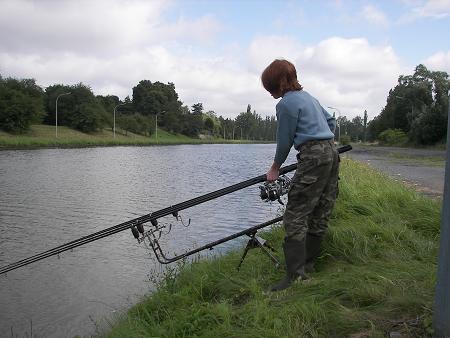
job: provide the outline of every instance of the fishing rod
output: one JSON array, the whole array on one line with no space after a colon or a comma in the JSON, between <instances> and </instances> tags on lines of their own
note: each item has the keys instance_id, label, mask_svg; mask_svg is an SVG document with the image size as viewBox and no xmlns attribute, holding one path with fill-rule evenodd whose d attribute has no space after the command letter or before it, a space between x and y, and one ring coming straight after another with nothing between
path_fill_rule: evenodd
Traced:
<instances>
[{"instance_id":1,"label":"fishing rod","mask_svg":"<svg viewBox=\"0 0 450 338\"><path fill-rule=\"evenodd\" d=\"M158 231L162 231L163 227L158 226L158 219L170 215L183 222L178 212L192 207L245 188L266 181L266 175L265 174L247 180L203 195L159 210L105 229L69 242L29 257L7 265L0 268L0 275L38 261L61 253L117 233L127 229L131 229L135 237L145 233L144 224L149 223ZM297 163L280 168L279 172L280 176L297 169ZM338 148L338 153L343 153L352 149L351 145L347 145Z\"/></svg>"}]
</instances>

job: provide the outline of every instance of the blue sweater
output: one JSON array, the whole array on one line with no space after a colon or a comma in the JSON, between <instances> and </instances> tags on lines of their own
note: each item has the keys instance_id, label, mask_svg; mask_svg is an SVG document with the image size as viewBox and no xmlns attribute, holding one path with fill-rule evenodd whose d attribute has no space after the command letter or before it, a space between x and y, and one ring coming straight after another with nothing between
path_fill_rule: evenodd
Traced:
<instances>
[{"instance_id":1,"label":"blue sweater","mask_svg":"<svg viewBox=\"0 0 450 338\"><path fill-rule=\"evenodd\" d=\"M302 144L311 140L318 140L333 139L336 125L335 118L328 113L320 104L317 100L304 90L292 91L286 93L276 106L276 114L278 122L277 131L277 147L274 161L281 166L287 157L293 144L296 149Z\"/></svg>"}]
</instances>

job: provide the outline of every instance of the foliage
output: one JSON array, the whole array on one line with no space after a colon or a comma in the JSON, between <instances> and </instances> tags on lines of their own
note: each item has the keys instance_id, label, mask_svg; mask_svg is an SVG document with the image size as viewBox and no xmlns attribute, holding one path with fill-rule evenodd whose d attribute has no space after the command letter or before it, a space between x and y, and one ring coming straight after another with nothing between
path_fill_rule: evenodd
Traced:
<instances>
[{"instance_id":1,"label":"foliage","mask_svg":"<svg viewBox=\"0 0 450 338\"><path fill-rule=\"evenodd\" d=\"M45 105L47 113L45 120L46 123L54 125L56 122L56 101L58 98L58 125L71 127L84 132L92 132L110 123L110 119L103 105L94 95L91 89L85 85L81 83L72 86L58 85L53 85L46 88ZM62 97L61 94L71 93Z\"/></svg>"},{"instance_id":2,"label":"foliage","mask_svg":"<svg viewBox=\"0 0 450 338\"><path fill-rule=\"evenodd\" d=\"M193 105L192 106L192 114L197 115L202 115L203 111L203 104L201 103L197 103Z\"/></svg>"},{"instance_id":3,"label":"foliage","mask_svg":"<svg viewBox=\"0 0 450 338\"><path fill-rule=\"evenodd\" d=\"M388 129L399 129L408 134L409 141L414 143L423 145L436 143L445 139L448 113L448 92L450 88L450 81L447 73L438 71L429 71L424 65L418 65L415 69L414 74L405 76L401 75L398 80L396 87L390 90L386 105L383 109L380 115L369 124L369 128L372 138L377 136L382 132Z\"/></svg>"},{"instance_id":4,"label":"foliage","mask_svg":"<svg viewBox=\"0 0 450 338\"><path fill-rule=\"evenodd\" d=\"M214 121L209 117L207 117L204 122L204 125L205 129L212 133L214 130Z\"/></svg>"},{"instance_id":5,"label":"foliage","mask_svg":"<svg viewBox=\"0 0 450 338\"><path fill-rule=\"evenodd\" d=\"M121 114L117 118L117 126L124 130L126 136L130 132L137 134L145 135L149 136L153 134L155 130L155 122L153 117L144 116L140 114L136 113L132 115Z\"/></svg>"},{"instance_id":6,"label":"foliage","mask_svg":"<svg viewBox=\"0 0 450 338\"><path fill-rule=\"evenodd\" d=\"M202 129L203 129L204 123L201 115L190 113L189 114L183 116L183 126L182 133L188 136L193 137L197 137Z\"/></svg>"},{"instance_id":7,"label":"foliage","mask_svg":"<svg viewBox=\"0 0 450 338\"><path fill-rule=\"evenodd\" d=\"M236 138L250 140L275 140L276 136L277 125L276 120L274 116L268 117L264 119L255 111L251 112L251 107L249 104L247 107L247 111L239 114L236 118L233 127L233 138Z\"/></svg>"},{"instance_id":8,"label":"foliage","mask_svg":"<svg viewBox=\"0 0 450 338\"><path fill-rule=\"evenodd\" d=\"M178 99L178 94L176 93L174 84L172 83L165 84L158 81L153 83L148 80L142 80L133 89L133 97L132 101L135 110L145 116L155 115L159 113L170 111L175 111L180 109L181 103Z\"/></svg>"},{"instance_id":9,"label":"foliage","mask_svg":"<svg viewBox=\"0 0 450 338\"><path fill-rule=\"evenodd\" d=\"M349 145L351 142L351 137L348 135L342 135L339 141L340 144L343 145Z\"/></svg>"},{"instance_id":10,"label":"foliage","mask_svg":"<svg viewBox=\"0 0 450 338\"><path fill-rule=\"evenodd\" d=\"M22 133L28 130L32 123L38 123L41 121L43 114L43 92L41 88L37 86L34 79L23 79L19 80L11 78L3 79L0 76L0 129L11 132Z\"/></svg>"},{"instance_id":11,"label":"foliage","mask_svg":"<svg viewBox=\"0 0 450 338\"><path fill-rule=\"evenodd\" d=\"M355 117L351 120L348 120L346 116L341 116L337 118L337 127L335 133L336 139L340 136L342 139L346 134L352 142L362 141L365 139L366 131L365 123L367 123L367 113L365 110L364 114L365 120L359 115ZM342 145L342 140L339 140Z\"/></svg>"},{"instance_id":12,"label":"foliage","mask_svg":"<svg viewBox=\"0 0 450 338\"><path fill-rule=\"evenodd\" d=\"M406 134L403 130L399 129L388 129L379 134L378 138L381 144L388 145L403 145L407 143L408 139L407 135Z\"/></svg>"}]
</instances>

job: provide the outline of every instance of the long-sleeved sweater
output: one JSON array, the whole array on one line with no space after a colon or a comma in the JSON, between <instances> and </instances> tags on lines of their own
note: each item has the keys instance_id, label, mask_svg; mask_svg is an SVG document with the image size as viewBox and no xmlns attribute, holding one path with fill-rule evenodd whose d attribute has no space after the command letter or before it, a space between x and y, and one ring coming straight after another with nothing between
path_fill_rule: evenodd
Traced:
<instances>
[{"instance_id":1,"label":"long-sleeved sweater","mask_svg":"<svg viewBox=\"0 0 450 338\"><path fill-rule=\"evenodd\" d=\"M280 166L284 163L293 144L296 149L302 144L311 140L324 140L333 138L336 125L336 119L328 113L313 96L303 90L298 91L290 91L285 94L276 106L276 114L278 122L277 131L277 147L274 161Z\"/></svg>"}]
</instances>

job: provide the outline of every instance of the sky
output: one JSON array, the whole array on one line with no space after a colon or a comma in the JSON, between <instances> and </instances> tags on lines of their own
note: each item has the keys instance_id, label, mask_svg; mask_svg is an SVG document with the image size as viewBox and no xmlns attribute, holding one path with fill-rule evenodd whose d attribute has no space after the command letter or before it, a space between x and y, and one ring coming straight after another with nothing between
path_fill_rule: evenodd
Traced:
<instances>
[{"instance_id":1,"label":"sky","mask_svg":"<svg viewBox=\"0 0 450 338\"><path fill-rule=\"evenodd\" d=\"M132 88L145 79L153 82L174 83L180 100L188 107L201 101L205 111L211 110L224 117L234 118L251 104L252 110L263 116L274 115L276 102L261 86L260 74L270 62L278 58L287 59L296 65L299 80L305 90L317 98L329 111L352 118L367 110L370 119L379 114L385 105L389 90L395 86L399 76L413 74L415 66L422 63L429 69L450 72L450 0L331 1L231 0L66 0L0 0L0 73L1 77L34 78L42 88L54 84L74 85L81 82L91 87L95 95L116 95L123 99L128 95L132 98Z\"/></svg>"}]
</instances>

